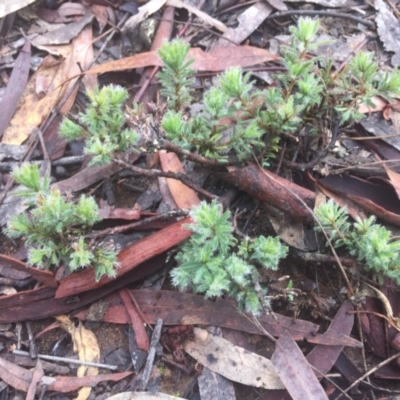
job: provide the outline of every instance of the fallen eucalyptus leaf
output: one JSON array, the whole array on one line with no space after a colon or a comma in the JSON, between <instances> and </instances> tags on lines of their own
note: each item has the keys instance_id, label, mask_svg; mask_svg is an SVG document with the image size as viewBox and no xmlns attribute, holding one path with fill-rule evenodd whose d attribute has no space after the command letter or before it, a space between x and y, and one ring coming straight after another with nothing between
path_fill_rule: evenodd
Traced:
<instances>
[{"instance_id":1,"label":"fallen eucalyptus leaf","mask_svg":"<svg viewBox=\"0 0 400 400\"><path fill-rule=\"evenodd\" d=\"M242 347L236 346L227 340L210 334L205 330L198 328L194 328L195 341L187 341L184 345L184 350L194 358L212 371L217 373L229 379L246 385L268 389L284 389L285 387L278 376L270 360L250 352Z\"/></svg>"}]
</instances>

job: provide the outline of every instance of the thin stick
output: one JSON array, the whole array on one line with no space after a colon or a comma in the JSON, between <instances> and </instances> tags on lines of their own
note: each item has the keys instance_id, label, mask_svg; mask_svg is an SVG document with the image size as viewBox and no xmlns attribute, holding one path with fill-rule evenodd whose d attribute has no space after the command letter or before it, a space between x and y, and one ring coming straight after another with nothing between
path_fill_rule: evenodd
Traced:
<instances>
[{"instance_id":1,"label":"thin stick","mask_svg":"<svg viewBox=\"0 0 400 400\"><path fill-rule=\"evenodd\" d=\"M397 353L384 361L380 363L367 372L358 379L355 381L348 387L342 393L346 393L356 386L369 376L385 365L399 357L400 357L400 353ZM339 400L342 395L343 394L338 395L334 400Z\"/></svg>"},{"instance_id":2,"label":"thin stick","mask_svg":"<svg viewBox=\"0 0 400 400\"><path fill-rule=\"evenodd\" d=\"M69 358L61 357L46 355L38 354L38 358L45 360L53 361L57 361L67 363L90 366L100 368L113 370L117 370L118 366L98 363L91 362L85 361ZM29 353L25 351L17 350L13 350L13 354L30 357Z\"/></svg>"},{"instance_id":3,"label":"thin stick","mask_svg":"<svg viewBox=\"0 0 400 400\"><path fill-rule=\"evenodd\" d=\"M361 18L359 18L349 14L329 11L321 10L289 10L285 11L279 12L269 15L266 20L279 18L288 16L297 15L304 16L302 15L311 16L323 16L335 18L348 19L366 26L373 29L376 29L375 23Z\"/></svg>"},{"instance_id":4,"label":"thin stick","mask_svg":"<svg viewBox=\"0 0 400 400\"><path fill-rule=\"evenodd\" d=\"M71 156L67 157L64 157L57 160L52 161L51 164L53 166L58 166L75 164L79 164L83 162L85 158L85 156ZM13 169L21 164L20 162L2 162L0 165L0 172L7 172ZM34 164L41 165L45 161L43 160L35 160L30 162L32 163L30 164Z\"/></svg>"},{"instance_id":5,"label":"thin stick","mask_svg":"<svg viewBox=\"0 0 400 400\"><path fill-rule=\"evenodd\" d=\"M124 161L117 159L112 160L120 165L124 166L125 168L129 169L134 173L138 175L150 177L163 177L168 178L175 179L180 181L190 188L200 193L204 196L211 199L218 199L218 196L216 196L195 184L186 174L178 172L165 172L160 170L154 169L147 170L147 169L137 167Z\"/></svg>"},{"instance_id":6,"label":"thin stick","mask_svg":"<svg viewBox=\"0 0 400 400\"><path fill-rule=\"evenodd\" d=\"M156 346L160 339L161 335L161 331L163 324L163 320L160 318L158 318L152 335L151 344L149 352L144 370L140 386L140 391L145 391L147 387L155 357L156 351Z\"/></svg>"},{"instance_id":7,"label":"thin stick","mask_svg":"<svg viewBox=\"0 0 400 400\"><path fill-rule=\"evenodd\" d=\"M132 229L142 227L151 223L155 221L159 221L170 218L188 215L189 211L184 209L180 210L173 210L169 212L162 214L158 214L154 216L147 218L143 220L120 226L105 229L100 231L96 231L92 233L86 236L91 239L95 239L109 235L113 235L113 234L125 232Z\"/></svg>"}]
</instances>

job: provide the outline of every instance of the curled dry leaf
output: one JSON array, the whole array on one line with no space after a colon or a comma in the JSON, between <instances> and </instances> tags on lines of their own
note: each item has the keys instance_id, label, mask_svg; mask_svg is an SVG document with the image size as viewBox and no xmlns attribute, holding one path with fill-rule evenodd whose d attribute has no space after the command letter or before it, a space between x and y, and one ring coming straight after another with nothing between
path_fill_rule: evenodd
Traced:
<instances>
[{"instance_id":1,"label":"curled dry leaf","mask_svg":"<svg viewBox=\"0 0 400 400\"><path fill-rule=\"evenodd\" d=\"M100 360L100 349L96 337L92 331L86 329L80 322L77 328L74 323L65 315L62 315L55 318L60 322L62 328L70 334L74 345L74 349L78 354L78 360L98 363ZM98 368L92 367L93 366L79 365L77 372L77 376L80 377L98 375ZM77 399L83 400L89 397L91 390L90 386L80 388Z\"/></svg>"}]
</instances>

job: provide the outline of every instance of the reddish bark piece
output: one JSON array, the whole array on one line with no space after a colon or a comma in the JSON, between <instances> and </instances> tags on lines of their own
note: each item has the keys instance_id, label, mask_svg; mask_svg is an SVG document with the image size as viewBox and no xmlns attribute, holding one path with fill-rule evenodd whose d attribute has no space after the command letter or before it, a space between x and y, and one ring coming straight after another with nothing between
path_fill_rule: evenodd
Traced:
<instances>
[{"instance_id":1,"label":"reddish bark piece","mask_svg":"<svg viewBox=\"0 0 400 400\"><path fill-rule=\"evenodd\" d=\"M130 322L135 333L135 338L138 349L148 352L150 347L149 339L144 327L144 323L138 313L133 303L128 290L126 289L119 289L119 295L124 304L125 309L129 317Z\"/></svg>"},{"instance_id":2,"label":"reddish bark piece","mask_svg":"<svg viewBox=\"0 0 400 400\"><path fill-rule=\"evenodd\" d=\"M53 273L49 271L40 270L36 268L27 266L26 264L19 260L9 256L0 253L0 261L2 264L10 266L20 271L27 272L34 278L39 282L51 287L56 287L58 286Z\"/></svg>"},{"instance_id":3,"label":"reddish bark piece","mask_svg":"<svg viewBox=\"0 0 400 400\"><path fill-rule=\"evenodd\" d=\"M55 288L45 287L29 291L21 292L15 295L0 297L0 323L12 323L29 320L35 320L58 315L68 313L92 303L114 291L126 286L128 284L142 279L154 273L163 267L165 263L166 253L155 257L129 272L119 279L113 281L101 288L83 293L78 296L72 296L67 298L55 299Z\"/></svg>"},{"instance_id":4,"label":"reddish bark piece","mask_svg":"<svg viewBox=\"0 0 400 400\"><path fill-rule=\"evenodd\" d=\"M271 172L260 168L253 164L249 164L247 167L241 168L230 167L228 173L219 173L218 176L260 200L268 203L291 216L296 220L300 220L309 223L313 221L312 213L306 208L302 202L306 203L308 207L312 208L315 200L315 194L309 190L274 174Z\"/></svg>"},{"instance_id":5,"label":"reddish bark piece","mask_svg":"<svg viewBox=\"0 0 400 400\"><path fill-rule=\"evenodd\" d=\"M10 120L25 89L28 81L30 67L31 49L30 41L27 40L16 60L5 93L0 101L1 116L0 117L0 137L1 137Z\"/></svg>"},{"instance_id":6,"label":"reddish bark piece","mask_svg":"<svg viewBox=\"0 0 400 400\"><path fill-rule=\"evenodd\" d=\"M174 179L166 178L167 184L173 198L178 208L190 208L200 203L200 200L194 190L188 187L178 180ZM179 159L175 153L168 153L164 151L160 151L159 154L161 166L163 171L168 172L175 172L186 173Z\"/></svg>"},{"instance_id":7,"label":"reddish bark piece","mask_svg":"<svg viewBox=\"0 0 400 400\"><path fill-rule=\"evenodd\" d=\"M267 50L250 46L240 46L233 48L215 47L208 52L205 52L198 48L194 48L190 49L187 58L195 58L192 68L199 71L212 71L214 72L223 71L230 67L237 66L242 68L270 61L275 61L279 58ZM99 74L109 72L113 72L150 66L162 66L163 64L156 51L150 51L99 65L92 68L85 73L95 73Z\"/></svg>"},{"instance_id":8,"label":"reddish bark piece","mask_svg":"<svg viewBox=\"0 0 400 400\"><path fill-rule=\"evenodd\" d=\"M52 390L57 392L66 393L74 391L84 386L95 387L101 382L106 381L110 381L117 382L133 374L132 370L127 372L124 372L108 374L92 375L81 377L74 377L58 376L54 377L54 382L50 384L47 388L48 390ZM50 377L50 382L52 379Z\"/></svg>"},{"instance_id":9,"label":"reddish bark piece","mask_svg":"<svg viewBox=\"0 0 400 400\"><path fill-rule=\"evenodd\" d=\"M55 288L45 286L47 287L43 287L27 291L24 291L11 295L0 297L0 310L3 310L0 314L0 319L10 312L9 311L18 307L24 307L29 304L31 305L34 303L49 299L54 296L55 292ZM12 311L10 313L9 318L12 318Z\"/></svg>"},{"instance_id":10,"label":"reddish bark piece","mask_svg":"<svg viewBox=\"0 0 400 400\"><path fill-rule=\"evenodd\" d=\"M287 331L276 341L276 349L271 359L275 369L291 396L293 400L328 400L327 396L309 364L298 346Z\"/></svg>"},{"instance_id":11,"label":"reddish bark piece","mask_svg":"<svg viewBox=\"0 0 400 400\"><path fill-rule=\"evenodd\" d=\"M191 231L184 228L184 225L192 221L190 218L186 218L145 238L136 242L119 253L118 258L120 265L116 272L116 278L119 278L145 261L172 248L180 243L191 235ZM98 281L96 281L93 269L90 269L71 275L60 281L60 285L56 293L56 298L79 294L79 293L98 288L115 279L104 276Z\"/></svg>"}]
</instances>

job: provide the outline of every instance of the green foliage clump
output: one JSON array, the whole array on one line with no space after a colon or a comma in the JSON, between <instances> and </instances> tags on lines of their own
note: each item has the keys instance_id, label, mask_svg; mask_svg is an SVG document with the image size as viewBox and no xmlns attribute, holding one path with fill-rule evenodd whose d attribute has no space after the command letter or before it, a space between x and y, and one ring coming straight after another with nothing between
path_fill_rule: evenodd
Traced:
<instances>
[{"instance_id":1,"label":"green foliage clump","mask_svg":"<svg viewBox=\"0 0 400 400\"><path fill-rule=\"evenodd\" d=\"M331 200L317 208L315 213L319 220L323 229L327 232L332 243L336 247L343 247L347 249L352 256L356 257L367 269L384 275L392 279L398 284L400 284L400 241L393 238L389 230L375 222L375 217L372 216L366 219L357 218L354 223L350 223L346 209L339 206Z\"/></svg>"},{"instance_id":2,"label":"green foliage clump","mask_svg":"<svg viewBox=\"0 0 400 400\"><path fill-rule=\"evenodd\" d=\"M189 67L194 63L194 59L184 61L191 47L179 38L170 43L166 42L159 48L158 53L164 64L164 69L157 74L163 87L160 93L168 99L168 107L172 110L178 111L184 106L190 103L192 91L190 87L194 82L194 78L189 77L196 72Z\"/></svg>"},{"instance_id":3,"label":"green foliage clump","mask_svg":"<svg viewBox=\"0 0 400 400\"><path fill-rule=\"evenodd\" d=\"M204 293L206 298L211 297L217 297L225 295L236 299L240 307L253 314L258 314L264 309L268 309L269 305L266 298L267 290L260 285L259 278L259 273L256 266L260 266L266 269L276 270L280 260L286 256L288 248L281 244L278 237L266 237L262 236L252 239L246 237L243 241L239 242L234 235L229 212L224 212L221 205L214 201L210 205L204 202L191 210L190 215L194 223L187 226L193 233L190 239L186 241L176 258L180 265L171 271L172 280L173 284L183 290L190 287L197 293Z\"/></svg>"},{"instance_id":4,"label":"green foliage clump","mask_svg":"<svg viewBox=\"0 0 400 400\"><path fill-rule=\"evenodd\" d=\"M358 111L360 104L373 105L372 98L378 94L389 99L400 94L400 72L396 69L391 73L381 72L371 53L360 52L351 59L346 69L335 73L331 59L311 55L322 43L314 42L319 28L319 21L308 18L300 18L297 26L290 27L291 36L290 44L282 47L281 63L287 70L275 76L279 86L260 91L255 89L254 82L250 81L250 74L244 74L240 68L231 68L220 75L218 83L204 94L204 108L202 112L190 118L183 115L183 106L190 102L189 77L193 72L189 67L194 60L184 61L189 50L189 46L177 40L164 44L159 54L165 65L164 70L159 76L171 109L164 117L162 125L168 139L185 149L195 149L203 156L225 163L229 156L234 156L240 161L249 159L253 152L262 157L265 166L278 150L280 138L284 135L303 134L310 135L317 134L325 117L333 121L337 120L342 124L349 124L365 116Z\"/></svg>"},{"instance_id":5,"label":"green foliage clump","mask_svg":"<svg viewBox=\"0 0 400 400\"><path fill-rule=\"evenodd\" d=\"M190 60L185 64L179 62L186 57L190 47L180 40L175 40L170 43L165 42L159 54L165 66L163 71L158 74L163 87L162 93L167 96L168 103L172 108L165 115L162 121L162 127L166 134L167 138L182 148L188 150L195 148L201 155L210 159L223 162L227 161L229 153L233 151L240 161L250 157L254 147L261 149L263 145L262 138L263 133L253 121L246 123L239 122L233 126L220 122L225 118L227 122L241 107L241 98L244 102L252 86L249 82L250 74L243 76L241 70L237 68L232 68L226 71L220 78L218 85L205 92L203 97L204 107L203 112L186 121L182 113L183 105L190 103L190 92L188 85L193 82L187 77L195 72L188 67L194 60ZM179 66L179 73L172 72L171 64ZM179 99L183 98L184 93L184 101Z\"/></svg>"},{"instance_id":6,"label":"green foliage clump","mask_svg":"<svg viewBox=\"0 0 400 400\"><path fill-rule=\"evenodd\" d=\"M68 141L71 141L83 138L86 139L85 146L85 153L93 156L90 164L107 164L111 161L116 151L135 151L134 145L138 138L138 136L133 130L124 128L126 121L124 105L128 97L128 93L126 89L120 86L110 85L100 89L96 88L92 92L88 91L88 96L90 101L85 112L78 115L78 123L66 118L63 121L60 126L60 135Z\"/></svg>"},{"instance_id":7,"label":"green foliage clump","mask_svg":"<svg viewBox=\"0 0 400 400\"><path fill-rule=\"evenodd\" d=\"M11 219L6 229L6 234L12 238L24 237L28 250L28 263L37 267L46 269L63 265L71 272L95 265L96 280L100 279L102 275L114 276L117 265L116 253L98 246L93 242L89 241L85 236L96 222L101 220L98 214L98 207L92 197L81 196L76 203L69 197L63 196L57 188L50 186L49 176L40 179L39 169L37 165L27 163L15 169L12 175L16 182L27 188L15 193L21 196L28 198L31 209Z\"/></svg>"}]
</instances>

